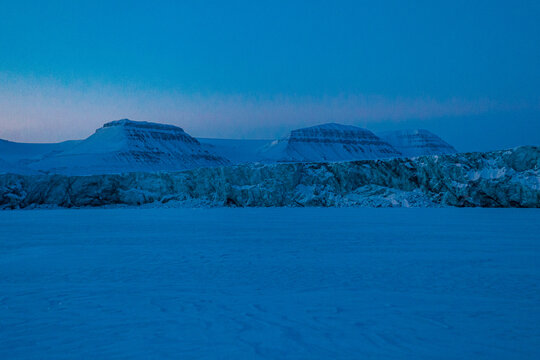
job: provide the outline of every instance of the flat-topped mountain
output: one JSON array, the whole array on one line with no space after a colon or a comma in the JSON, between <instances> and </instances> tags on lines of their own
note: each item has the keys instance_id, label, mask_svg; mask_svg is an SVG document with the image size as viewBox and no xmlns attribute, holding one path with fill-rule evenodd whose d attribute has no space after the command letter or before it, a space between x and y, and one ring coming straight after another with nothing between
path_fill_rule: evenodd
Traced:
<instances>
[{"instance_id":1,"label":"flat-topped mountain","mask_svg":"<svg viewBox=\"0 0 540 360\"><path fill-rule=\"evenodd\" d=\"M421 129L415 129L413 130L405 130L391 131L378 133L379 136L407 157L427 155L437 155L457 153L456 149L436 135L427 130Z\"/></svg>"},{"instance_id":2,"label":"flat-topped mountain","mask_svg":"<svg viewBox=\"0 0 540 360\"><path fill-rule=\"evenodd\" d=\"M229 164L228 160L203 148L199 142L188 134L181 128L176 126L124 119L107 123L91 136L66 150L43 159L30 165L33 169L57 173L86 175L91 174L145 171L171 171L202 167L217 166Z\"/></svg>"},{"instance_id":3,"label":"flat-topped mountain","mask_svg":"<svg viewBox=\"0 0 540 360\"><path fill-rule=\"evenodd\" d=\"M25 174L38 173L53 173L71 175L87 175L130 172L176 171L197 168L250 163L297 162L328 162L436 155L456 153L456 149L434 134L426 130L406 130L386 132L377 135L366 129L354 126L330 123L293 130L284 138L277 140L255 140L194 138L179 127L172 125L123 119L106 123L91 136L83 140L74 140L51 144L17 143L0 139L0 172Z\"/></svg>"},{"instance_id":4,"label":"flat-topped mountain","mask_svg":"<svg viewBox=\"0 0 540 360\"><path fill-rule=\"evenodd\" d=\"M312 161L316 162L375 159L397 157L402 156L396 149L370 131L359 127L334 123L320 125L294 130L286 138L274 141L260 151L260 158L264 161Z\"/></svg>"}]
</instances>

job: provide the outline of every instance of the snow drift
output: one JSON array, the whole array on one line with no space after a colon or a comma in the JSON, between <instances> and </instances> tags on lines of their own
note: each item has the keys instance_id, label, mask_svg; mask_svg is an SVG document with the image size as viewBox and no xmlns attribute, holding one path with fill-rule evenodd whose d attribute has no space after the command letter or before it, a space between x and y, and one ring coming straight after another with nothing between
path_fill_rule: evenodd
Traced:
<instances>
[{"instance_id":1,"label":"snow drift","mask_svg":"<svg viewBox=\"0 0 540 360\"><path fill-rule=\"evenodd\" d=\"M540 147L525 146L510 150L485 153L471 153L436 156L426 156L409 159L400 158L383 160L319 163L249 164L236 166L201 168L180 172L136 173L83 176L43 175L32 176L18 175L0 175L0 206L11 209L38 206L51 206L70 207L149 204L175 206L238 206L242 207L293 206L448 206L515 207L540 207Z\"/></svg>"}]
</instances>

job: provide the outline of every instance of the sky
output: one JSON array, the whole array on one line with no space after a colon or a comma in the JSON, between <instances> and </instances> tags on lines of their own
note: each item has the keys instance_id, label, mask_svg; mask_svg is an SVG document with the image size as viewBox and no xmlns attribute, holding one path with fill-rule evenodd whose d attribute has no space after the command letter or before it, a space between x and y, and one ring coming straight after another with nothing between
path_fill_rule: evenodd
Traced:
<instances>
[{"instance_id":1,"label":"sky","mask_svg":"<svg viewBox=\"0 0 540 360\"><path fill-rule=\"evenodd\" d=\"M329 122L357 125L375 131L421 127L433 131L462 151L497 149L527 144L540 146L540 1L315 1L48 1L0 0L0 138L28 142L50 142L87 137L105 122L122 118L176 124L197 137L278 138L295 128Z\"/></svg>"}]
</instances>

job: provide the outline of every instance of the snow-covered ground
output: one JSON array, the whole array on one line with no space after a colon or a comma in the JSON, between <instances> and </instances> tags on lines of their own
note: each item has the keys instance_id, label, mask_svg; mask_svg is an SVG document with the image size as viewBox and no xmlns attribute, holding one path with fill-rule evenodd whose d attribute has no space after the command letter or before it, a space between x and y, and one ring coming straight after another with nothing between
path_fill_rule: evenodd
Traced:
<instances>
[{"instance_id":1,"label":"snow-covered ground","mask_svg":"<svg viewBox=\"0 0 540 360\"><path fill-rule=\"evenodd\" d=\"M140 209L41 210L0 212L0 359L151 358L197 359L531 359L540 358L540 211L536 209L378 209L360 208Z\"/></svg>"}]
</instances>

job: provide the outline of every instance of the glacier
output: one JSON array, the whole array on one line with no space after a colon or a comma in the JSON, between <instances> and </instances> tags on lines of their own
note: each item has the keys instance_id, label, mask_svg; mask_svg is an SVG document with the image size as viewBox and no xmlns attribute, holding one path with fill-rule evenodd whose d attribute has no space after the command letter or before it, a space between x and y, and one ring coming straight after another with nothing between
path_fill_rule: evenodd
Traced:
<instances>
[{"instance_id":1,"label":"glacier","mask_svg":"<svg viewBox=\"0 0 540 360\"><path fill-rule=\"evenodd\" d=\"M361 161L316 163L246 164L242 165L200 168L177 172L150 172L77 176L55 175L26 175L8 174L0 175L0 207L7 209L42 207L75 207L120 205L131 206L145 205L170 206L298 207L307 206L340 207L351 206L400 207L458 206L464 207L540 207L540 147L525 146L508 150L483 153L468 153Z\"/></svg>"}]
</instances>

